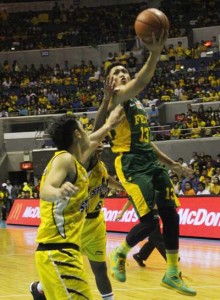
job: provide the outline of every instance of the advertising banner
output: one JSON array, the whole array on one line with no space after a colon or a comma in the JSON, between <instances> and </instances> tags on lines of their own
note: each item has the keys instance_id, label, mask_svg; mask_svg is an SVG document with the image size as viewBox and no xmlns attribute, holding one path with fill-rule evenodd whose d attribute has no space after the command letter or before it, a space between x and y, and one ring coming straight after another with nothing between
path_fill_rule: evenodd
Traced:
<instances>
[{"instance_id":1,"label":"advertising banner","mask_svg":"<svg viewBox=\"0 0 220 300\"><path fill-rule=\"evenodd\" d=\"M181 207L177 209L180 219L180 236L212 238L220 238L220 197L205 196L201 197L180 197ZM139 222L139 221L133 207L131 206L120 221L115 221L117 215L120 211L127 200L127 198L106 198L104 208L103 206L103 211L106 221L107 231L120 232L128 232L133 226ZM38 226L40 223L39 199L16 199L7 220L7 224L29 225L34 226Z\"/></svg>"},{"instance_id":2,"label":"advertising banner","mask_svg":"<svg viewBox=\"0 0 220 300\"><path fill-rule=\"evenodd\" d=\"M6 222L7 224L26 225L35 226L39 226L40 222L40 214L39 203L39 199L16 199L13 205L9 215Z\"/></svg>"}]
</instances>

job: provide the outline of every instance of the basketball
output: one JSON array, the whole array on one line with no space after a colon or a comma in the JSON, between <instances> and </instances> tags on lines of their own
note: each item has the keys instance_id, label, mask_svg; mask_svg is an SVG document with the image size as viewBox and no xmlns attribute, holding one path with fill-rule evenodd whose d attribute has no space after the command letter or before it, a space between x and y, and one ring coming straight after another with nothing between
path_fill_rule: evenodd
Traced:
<instances>
[{"instance_id":1,"label":"basketball","mask_svg":"<svg viewBox=\"0 0 220 300\"><path fill-rule=\"evenodd\" d=\"M161 32L164 29L168 31L170 26L169 21L166 15L161 11L155 8L151 8L145 10L140 13L139 14L136 19L134 25L135 31L138 37L147 43L151 43L152 41L152 33L154 32L156 39L159 39Z\"/></svg>"}]
</instances>

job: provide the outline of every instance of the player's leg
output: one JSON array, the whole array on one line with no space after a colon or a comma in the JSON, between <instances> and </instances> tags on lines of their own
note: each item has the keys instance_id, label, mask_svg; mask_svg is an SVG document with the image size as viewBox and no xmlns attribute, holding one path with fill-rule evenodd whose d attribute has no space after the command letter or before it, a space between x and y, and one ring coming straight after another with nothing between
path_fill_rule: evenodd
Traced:
<instances>
[{"instance_id":1,"label":"player's leg","mask_svg":"<svg viewBox=\"0 0 220 300\"><path fill-rule=\"evenodd\" d=\"M167 269L161 284L166 287L174 289L180 293L187 295L194 296L196 295L196 291L190 287L186 286L182 279L178 268L179 248L179 216L176 210L176 203L178 200L175 195L173 186L168 174L165 170L161 169L160 174L157 174L157 178L155 178L155 188L160 191L157 201L158 209L161 218L163 223L163 234L166 251L167 265Z\"/></svg>"},{"instance_id":2,"label":"player's leg","mask_svg":"<svg viewBox=\"0 0 220 300\"><path fill-rule=\"evenodd\" d=\"M107 273L106 258L106 229L103 212L100 212L99 217L92 219L86 219L83 230L81 238L82 248L82 252L88 257L90 264L92 270L94 274L97 287L100 293L102 298L106 300L113 300L114 298L112 287Z\"/></svg>"},{"instance_id":3,"label":"player's leg","mask_svg":"<svg viewBox=\"0 0 220 300\"><path fill-rule=\"evenodd\" d=\"M113 300L114 298L111 283L108 276L107 271L107 266L105 261L101 262L93 261L89 260L91 268L93 272L95 277L96 285L102 297L102 299L109 300Z\"/></svg>"},{"instance_id":4,"label":"player's leg","mask_svg":"<svg viewBox=\"0 0 220 300\"><path fill-rule=\"evenodd\" d=\"M133 255L134 258L141 267L144 267L145 265L143 262L144 259L146 261L156 247L158 250L165 259L166 261L166 256L165 245L164 243L162 234L161 234L159 221L159 219L157 223L155 223L155 230L152 230L152 232L150 232L148 241L145 243L139 251L139 252ZM155 219L154 222L156 221Z\"/></svg>"},{"instance_id":5,"label":"player's leg","mask_svg":"<svg viewBox=\"0 0 220 300\"><path fill-rule=\"evenodd\" d=\"M118 280L122 282L126 281L125 263L128 252L139 242L148 236L153 229L153 214L150 213L152 208L154 207L155 197L155 192L153 189L152 178L151 174L140 174L138 171L139 166L136 166L137 159L131 155L124 155L116 158L115 164L118 177L131 199L130 199L140 220L140 224L138 224L131 229L126 238L121 245L117 248L113 250L110 255L110 268L112 276ZM143 162L141 159L140 165L143 167ZM147 169L147 166L144 167Z\"/></svg>"},{"instance_id":6,"label":"player's leg","mask_svg":"<svg viewBox=\"0 0 220 300\"><path fill-rule=\"evenodd\" d=\"M166 261L166 254L165 245L162 233L161 232L160 226L158 223L158 225L155 230L155 231L152 232L149 237L149 243L154 246L154 249L155 247ZM150 256L148 255L145 260Z\"/></svg>"},{"instance_id":7,"label":"player's leg","mask_svg":"<svg viewBox=\"0 0 220 300\"><path fill-rule=\"evenodd\" d=\"M30 286L30 291L32 295L34 300L46 300L45 293L44 295L42 284L38 281L34 281L36 282L32 282Z\"/></svg>"},{"instance_id":8,"label":"player's leg","mask_svg":"<svg viewBox=\"0 0 220 300\"><path fill-rule=\"evenodd\" d=\"M46 299L49 300L56 300L54 299L65 300L72 299L76 300L87 299L91 300L92 298L90 288L87 281L87 277L84 269L83 260L81 253L77 250L73 249L61 249L59 250L36 251L35 258L39 277L42 284Z\"/></svg>"},{"instance_id":9,"label":"player's leg","mask_svg":"<svg viewBox=\"0 0 220 300\"><path fill-rule=\"evenodd\" d=\"M148 240L141 248L138 253L133 254L133 257L138 264L139 266L144 267L145 267L145 265L143 261L144 261L148 258L155 248L155 247L152 243L151 244Z\"/></svg>"}]
</instances>

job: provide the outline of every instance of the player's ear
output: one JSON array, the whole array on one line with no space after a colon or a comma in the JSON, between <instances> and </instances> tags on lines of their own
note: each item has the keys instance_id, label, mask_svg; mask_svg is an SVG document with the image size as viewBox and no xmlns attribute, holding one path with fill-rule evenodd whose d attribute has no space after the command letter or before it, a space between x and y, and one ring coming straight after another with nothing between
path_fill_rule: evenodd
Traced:
<instances>
[{"instance_id":1,"label":"player's ear","mask_svg":"<svg viewBox=\"0 0 220 300\"><path fill-rule=\"evenodd\" d=\"M80 139L81 137L81 133L79 129L75 129L73 135L74 133L74 137Z\"/></svg>"}]
</instances>

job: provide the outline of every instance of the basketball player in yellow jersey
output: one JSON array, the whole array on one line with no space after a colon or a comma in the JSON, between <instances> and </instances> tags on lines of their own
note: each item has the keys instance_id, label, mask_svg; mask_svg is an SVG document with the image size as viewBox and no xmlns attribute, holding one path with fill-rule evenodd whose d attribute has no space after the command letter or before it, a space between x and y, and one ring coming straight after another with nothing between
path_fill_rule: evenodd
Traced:
<instances>
[{"instance_id":1,"label":"basketball player in yellow jersey","mask_svg":"<svg viewBox=\"0 0 220 300\"><path fill-rule=\"evenodd\" d=\"M35 257L38 272L45 296L47 300L67 300L72 299L77 300L86 299L90 300L92 297L84 269L82 255L80 251L80 244L82 228L83 227L88 199L88 187L89 183L87 173L80 161L86 160L86 156L90 157L97 147L99 142L105 137L108 131L116 126L120 117L120 110L116 109L109 118L112 119L101 128L89 137L80 124L73 115L65 115L56 121L52 126L50 130L50 135L58 150L48 164L42 177L40 189L40 207L41 223L39 227L36 240L38 245ZM35 299L39 299L36 286L31 286L31 291Z\"/></svg>"},{"instance_id":2,"label":"basketball player in yellow jersey","mask_svg":"<svg viewBox=\"0 0 220 300\"><path fill-rule=\"evenodd\" d=\"M109 188L113 188L117 190L124 190L121 184L111 177L108 173L104 163L100 159L102 148L101 146L97 152L97 153L86 166L89 177L89 199L87 209L87 213L81 237L82 251L88 258L93 272L94 273L97 287L101 295L102 299L109 300L113 300L114 298L112 287L107 273L106 258L106 226L102 209L106 195L108 194Z\"/></svg>"},{"instance_id":3,"label":"basketball player in yellow jersey","mask_svg":"<svg viewBox=\"0 0 220 300\"><path fill-rule=\"evenodd\" d=\"M118 105L122 105L125 117L117 128L111 132L111 139L112 151L118 154L115 161L115 166L118 177L127 192L132 197L132 202L140 221L140 226L146 226L146 230L153 229L153 215L152 211L155 204L157 204L159 214L163 223L163 235L166 249L167 265L167 270L162 280L161 285L186 295L192 296L196 296L196 291L185 284L182 279L178 268L179 230L179 217L176 210L176 198L173 186L168 174L167 169L162 166L165 164L177 174L190 173L191 169L185 168L178 163L174 161L161 151L157 147L151 140L151 135L147 120L146 112L142 104L136 97L145 87L150 81L154 74L158 59L163 48L168 34L163 31L158 41L152 33L153 44L145 44L149 51L149 57L135 78L131 79L127 69L122 65L113 63L106 71L110 85L114 87L108 108L109 112ZM126 257L131 248L138 243L137 235L138 229L136 226L136 230L130 231L124 242L110 254L111 273L113 277L122 282L126 281L125 265Z\"/></svg>"}]
</instances>

